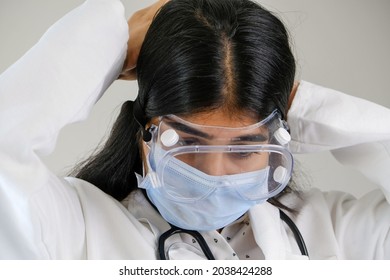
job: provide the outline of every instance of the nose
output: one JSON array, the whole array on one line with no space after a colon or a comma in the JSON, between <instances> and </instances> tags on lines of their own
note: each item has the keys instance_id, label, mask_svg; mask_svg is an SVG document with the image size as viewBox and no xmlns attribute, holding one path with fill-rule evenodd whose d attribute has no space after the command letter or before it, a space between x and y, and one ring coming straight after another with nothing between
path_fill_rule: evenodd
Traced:
<instances>
[{"instance_id":1,"label":"nose","mask_svg":"<svg viewBox=\"0 0 390 280\"><path fill-rule=\"evenodd\" d=\"M203 159L201 164L199 164L197 168L203 172L209 175L216 176L229 175L233 174L233 170L229 170L229 162L226 157L223 153L209 153L211 154L206 154L202 157Z\"/></svg>"}]
</instances>

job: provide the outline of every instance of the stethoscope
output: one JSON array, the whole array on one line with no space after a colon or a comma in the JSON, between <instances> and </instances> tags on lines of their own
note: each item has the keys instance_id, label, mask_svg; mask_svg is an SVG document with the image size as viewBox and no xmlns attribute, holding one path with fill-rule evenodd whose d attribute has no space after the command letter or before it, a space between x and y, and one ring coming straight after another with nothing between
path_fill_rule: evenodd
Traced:
<instances>
[{"instance_id":1,"label":"stethoscope","mask_svg":"<svg viewBox=\"0 0 390 280\"><path fill-rule=\"evenodd\" d=\"M161 260L166 260L165 247L165 243L168 238L176 234L183 233L191 235L199 244L201 249L208 260L216 260L212 253L204 238L198 231L182 229L175 226L171 225L171 228L160 236L158 242L158 247L159 255ZM283 211L279 209L280 217L289 227L293 234L295 238L302 255L309 256L304 240L299 230L295 224Z\"/></svg>"}]
</instances>

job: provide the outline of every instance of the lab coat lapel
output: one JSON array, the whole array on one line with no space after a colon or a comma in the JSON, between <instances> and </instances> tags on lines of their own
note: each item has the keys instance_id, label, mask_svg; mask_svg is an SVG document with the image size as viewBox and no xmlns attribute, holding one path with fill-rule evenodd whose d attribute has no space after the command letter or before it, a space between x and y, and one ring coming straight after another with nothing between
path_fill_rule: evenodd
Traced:
<instances>
[{"instance_id":1,"label":"lab coat lapel","mask_svg":"<svg viewBox=\"0 0 390 280\"><path fill-rule=\"evenodd\" d=\"M256 205L249 210L249 214L250 220L252 227L255 240L257 244L261 249L266 259L284 259L286 258L284 242L281 232L279 212L277 208L266 202L261 204Z\"/></svg>"},{"instance_id":2,"label":"lab coat lapel","mask_svg":"<svg viewBox=\"0 0 390 280\"><path fill-rule=\"evenodd\" d=\"M266 259L278 260L289 259L307 259L307 257L299 254L293 254L291 248L285 229L282 225L282 221L280 218L279 209L267 202L257 205L256 205L249 210L249 215L255 240L257 244L261 249Z\"/></svg>"}]
</instances>

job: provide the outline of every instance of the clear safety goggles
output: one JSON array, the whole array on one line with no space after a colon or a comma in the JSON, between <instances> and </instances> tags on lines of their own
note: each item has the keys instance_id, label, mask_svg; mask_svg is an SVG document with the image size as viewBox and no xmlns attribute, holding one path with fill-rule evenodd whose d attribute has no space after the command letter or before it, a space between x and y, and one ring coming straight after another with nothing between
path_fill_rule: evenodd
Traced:
<instances>
[{"instance_id":1,"label":"clear safety goggles","mask_svg":"<svg viewBox=\"0 0 390 280\"><path fill-rule=\"evenodd\" d=\"M147 143L150 149L149 158L150 167L155 174L155 185L164 187L172 200L185 201L195 201L203 198L219 188L234 188L244 199L257 201L266 199L274 196L281 192L287 184L291 176L293 165L293 159L287 145L291 139L286 127L286 123L280 119L280 114L276 110L265 119L255 124L249 126L236 128L226 127L197 125L184 120L174 115L168 115L160 118L158 126L153 125L150 129L153 138ZM198 186L190 192L181 186L194 183Z\"/></svg>"}]
</instances>

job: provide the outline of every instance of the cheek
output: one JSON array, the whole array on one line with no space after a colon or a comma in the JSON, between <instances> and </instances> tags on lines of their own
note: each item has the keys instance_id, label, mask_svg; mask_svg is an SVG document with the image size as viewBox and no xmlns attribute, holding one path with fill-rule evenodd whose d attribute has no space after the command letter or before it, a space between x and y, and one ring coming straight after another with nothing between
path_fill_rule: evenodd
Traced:
<instances>
[{"instance_id":1,"label":"cheek","mask_svg":"<svg viewBox=\"0 0 390 280\"><path fill-rule=\"evenodd\" d=\"M258 153L251 153L242 157L238 154L236 157L231 159L230 161L232 165L236 165L236 170L238 170L238 173L243 173L255 171L265 169L267 166L268 168L270 155L268 152L260 152Z\"/></svg>"}]
</instances>

